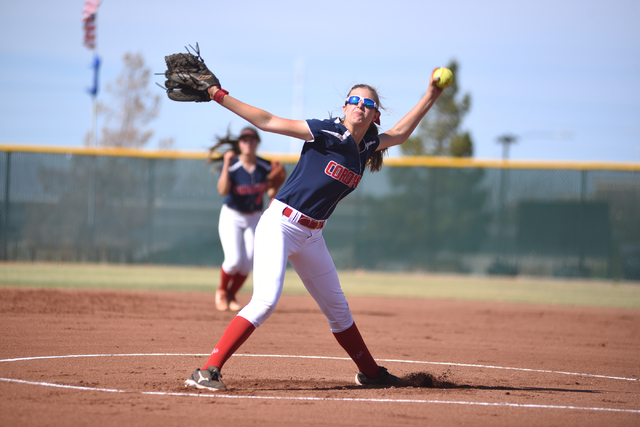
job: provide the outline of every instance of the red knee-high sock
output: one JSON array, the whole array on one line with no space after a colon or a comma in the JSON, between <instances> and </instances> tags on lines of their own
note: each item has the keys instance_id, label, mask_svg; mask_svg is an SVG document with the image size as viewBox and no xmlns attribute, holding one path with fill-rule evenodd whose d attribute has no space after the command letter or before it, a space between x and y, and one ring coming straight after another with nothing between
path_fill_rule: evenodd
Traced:
<instances>
[{"instance_id":1,"label":"red knee-high sock","mask_svg":"<svg viewBox=\"0 0 640 427\"><path fill-rule=\"evenodd\" d=\"M356 364L359 370L361 371L371 378L376 378L379 373L379 367L370 353L355 323L353 325L344 331L338 333L334 333L335 338L342 347L349 355Z\"/></svg>"},{"instance_id":2,"label":"red knee-high sock","mask_svg":"<svg viewBox=\"0 0 640 427\"><path fill-rule=\"evenodd\" d=\"M234 276L230 275L224 271L221 267L220 272L221 270L220 284L218 290L226 292L228 291L229 285Z\"/></svg>"},{"instance_id":3,"label":"red knee-high sock","mask_svg":"<svg viewBox=\"0 0 640 427\"><path fill-rule=\"evenodd\" d=\"M256 328L251 322L237 315L230 323L225 330L222 336L216 345L212 353L205 364L202 369L205 369L209 366L215 366L221 369L224 364L233 353L246 341Z\"/></svg>"},{"instance_id":4,"label":"red knee-high sock","mask_svg":"<svg viewBox=\"0 0 640 427\"><path fill-rule=\"evenodd\" d=\"M237 293L241 288L245 281L247 277L247 275L242 275L244 274L237 273L234 277L232 282L229 288L228 295L229 299L234 300Z\"/></svg>"}]
</instances>

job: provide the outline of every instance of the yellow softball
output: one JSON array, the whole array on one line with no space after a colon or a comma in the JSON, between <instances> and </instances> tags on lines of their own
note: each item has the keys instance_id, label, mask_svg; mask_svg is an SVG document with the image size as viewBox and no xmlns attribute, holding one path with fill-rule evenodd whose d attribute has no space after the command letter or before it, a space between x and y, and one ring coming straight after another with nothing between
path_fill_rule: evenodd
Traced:
<instances>
[{"instance_id":1,"label":"yellow softball","mask_svg":"<svg viewBox=\"0 0 640 427\"><path fill-rule=\"evenodd\" d=\"M453 82L453 74L447 67L442 67L437 69L434 73L434 77L439 78L437 85L440 88L446 88L450 86Z\"/></svg>"}]
</instances>

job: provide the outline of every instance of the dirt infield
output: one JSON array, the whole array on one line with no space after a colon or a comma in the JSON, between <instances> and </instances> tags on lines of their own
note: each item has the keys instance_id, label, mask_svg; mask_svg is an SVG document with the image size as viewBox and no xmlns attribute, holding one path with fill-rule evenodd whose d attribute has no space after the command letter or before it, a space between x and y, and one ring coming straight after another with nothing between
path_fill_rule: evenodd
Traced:
<instances>
[{"instance_id":1,"label":"dirt infield","mask_svg":"<svg viewBox=\"0 0 640 427\"><path fill-rule=\"evenodd\" d=\"M395 374L413 378L412 386L387 389L365 389L354 386L355 367L334 339L322 314L309 296L283 296L276 312L222 369L229 390L218 394L183 388L183 382L196 367L200 367L233 314L214 311L212 293L142 292L0 288L0 426L171 426L175 425L282 426L457 426L640 425L640 310L585 308L445 300L348 298L357 323L376 360Z\"/></svg>"}]
</instances>

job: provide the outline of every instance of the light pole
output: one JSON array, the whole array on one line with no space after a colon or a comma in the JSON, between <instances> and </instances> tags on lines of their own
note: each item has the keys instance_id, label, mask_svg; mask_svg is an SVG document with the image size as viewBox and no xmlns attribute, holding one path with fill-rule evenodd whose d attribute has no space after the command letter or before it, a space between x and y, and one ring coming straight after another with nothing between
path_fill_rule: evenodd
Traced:
<instances>
[{"instance_id":1,"label":"light pole","mask_svg":"<svg viewBox=\"0 0 640 427\"><path fill-rule=\"evenodd\" d=\"M509 157L509 151L511 144L515 143L520 138L516 135L510 134L504 134L504 135L497 137L497 142L503 144L503 150L502 159L506 161Z\"/></svg>"},{"instance_id":2,"label":"light pole","mask_svg":"<svg viewBox=\"0 0 640 427\"><path fill-rule=\"evenodd\" d=\"M507 274L512 273L503 260L503 255L507 253L506 246L507 244L506 221L505 200L507 188L507 172L504 167L500 169L499 197L498 226L499 227L498 240L499 244L497 249L498 253L497 265L502 274ZM505 134L497 137L497 142L503 144L502 160L507 161L509 157L509 151L511 144L514 144L520 138L516 135L510 134Z\"/></svg>"},{"instance_id":3,"label":"light pole","mask_svg":"<svg viewBox=\"0 0 640 427\"><path fill-rule=\"evenodd\" d=\"M505 166L502 166L500 171L499 194L498 219L499 224L498 239L498 265L503 263L501 259L504 254L513 253L513 248L506 248L510 246L508 242L507 223L506 196L508 191L509 179L509 172ZM539 131L535 132L528 132L518 135L506 133L496 138L498 143L503 144L502 160L506 162L509 158L509 154L510 146L519 140L524 138L529 139L551 139L555 140L560 139L567 140L572 138L572 133L567 131L558 131L552 132ZM517 265L513 265L513 272L517 272Z\"/></svg>"}]
</instances>

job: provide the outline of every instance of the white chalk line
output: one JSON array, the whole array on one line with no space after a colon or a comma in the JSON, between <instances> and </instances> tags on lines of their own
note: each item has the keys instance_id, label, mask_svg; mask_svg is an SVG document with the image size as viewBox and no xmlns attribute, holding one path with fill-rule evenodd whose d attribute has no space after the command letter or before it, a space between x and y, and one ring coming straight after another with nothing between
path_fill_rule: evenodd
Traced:
<instances>
[{"instance_id":1,"label":"white chalk line","mask_svg":"<svg viewBox=\"0 0 640 427\"><path fill-rule=\"evenodd\" d=\"M525 368L494 366L490 365L472 364L445 362L438 362L420 361L393 359L376 359L381 362L386 362L416 364L440 365L492 369L507 370L564 375L579 376L604 379L631 381L640 381L638 378L632 378L572 372L547 370L541 370ZM135 353L133 354L104 354L70 355L46 356L6 359L0 359L0 363L5 362L26 361L48 359L75 358L94 357L129 357L152 356L183 356L208 357L210 354L191 354L169 353ZM286 355L235 354L232 357L260 357L283 358L317 359L336 360L343 360L350 361L350 358L342 357L320 356Z\"/></svg>"},{"instance_id":2,"label":"white chalk line","mask_svg":"<svg viewBox=\"0 0 640 427\"><path fill-rule=\"evenodd\" d=\"M639 379L633 378L620 377L591 374L558 371L546 370L540 370L524 368L506 367L486 365L443 362L418 361L391 359L375 359L382 362L389 362L415 364L445 365L450 366L468 367L492 369L510 370L530 372L541 373L546 373L566 375L590 377L603 379L607 379L631 381L640 381ZM317 359L346 360L350 361L350 358L338 357L310 356L280 355L264 355L242 354L238 354L233 356L260 357L300 358Z\"/></svg>"},{"instance_id":3,"label":"white chalk line","mask_svg":"<svg viewBox=\"0 0 640 427\"><path fill-rule=\"evenodd\" d=\"M185 397L215 398L230 399L278 400L281 401L289 400L296 401L320 401L382 403L411 403L434 404L447 404L477 406L488 406L522 408L578 410L610 412L635 413L640 414L640 410L596 407L584 407L561 405L523 404L500 402L445 401L441 400L409 399L342 398L298 397L270 396L245 396L218 394L184 393L168 392L135 392L123 390L103 388L96 388L66 385L42 382L36 382L4 378L0 378L1 381L31 385L87 391L96 392L123 393L133 393L145 395Z\"/></svg>"},{"instance_id":4,"label":"white chalk line","mask_svg":"<svg viewBox=\"0 0 640 427\"><path fill-rule=\"evenodd\" d=\"M130 391L116 389L76 386L43 382L38 382L0 377L0 381L12 383L97 392L122 393L130 393L146 395L163 396L239 399L311 401L360 402L439 404L496 407L572 410L629 413L640 413L640 409L627 409L596 407L584 407L565 405L522 404L503 402L483 402L416 399L387 399L365 398L331 398L309 397L261 396L245 396L221 394ZM400 360L394 359L379 359L379 361L405 363L442 365L454 366L475 367L491 369L504 369L543 373L550 373L567 375L590 376L598 378L638 381L637 379L556 371L504 367L485 365ZM167 356L194 356L201 357L208 356L208 354L145 353L144 353L136 353L132 354L102 354L47 356L1 359L0 363L7 362L90 357L114 357ZM348 358L321 356L273 355L237 354L233 356L315 359L342 360L352 360Z\"/></svg>"}]
</instances>

